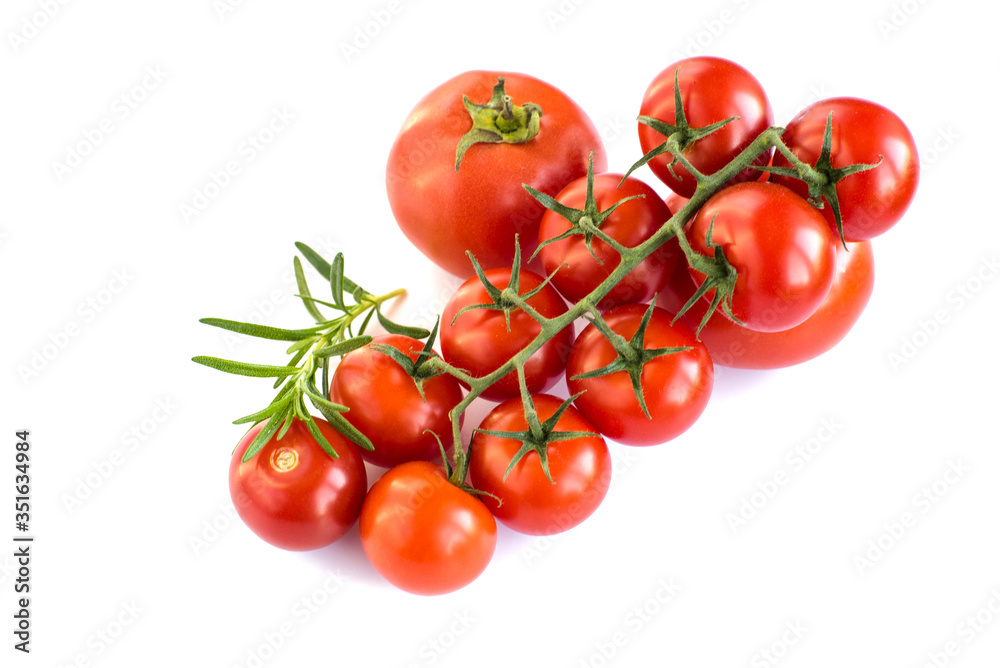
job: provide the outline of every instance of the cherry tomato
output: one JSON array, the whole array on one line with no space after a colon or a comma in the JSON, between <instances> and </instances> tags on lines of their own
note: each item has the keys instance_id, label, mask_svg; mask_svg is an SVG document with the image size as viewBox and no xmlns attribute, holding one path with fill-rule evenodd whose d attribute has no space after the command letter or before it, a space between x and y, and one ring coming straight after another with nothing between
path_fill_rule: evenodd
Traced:
<instances>
[{"instance_id":1,"label":"cherry tomato","mask_svg":"<svg viewBox=\"0 0 1000 668\"><path fill-rule=\"evenodd\" d=\"M238 444L231 460L229 475L230 493L238 515L251 530L268 543L287 550L311 550L330 545L357 522L367 487L367 473L358 448L342 436L325 420L314 418L318 428L340 457L335 459L327 454L315 440L304 421L295 418L282 439L272 437L252 459L242 463L243 454L263 427L263 423L252 428Z\"/></svg>"},{"instance_id":2,"label":"cherry tomato","mask_svg":"<svg viewBox=\"0 0 1000 668\"><path fill-rule=\"evenodd\" d=\"M547 459L551 481L545 475L537 451L528 451L505 477L510 462L523 445L523 441L475 432L472 440L469 471L472 487L499 497L502 502L485 495L480 498L502 523L519 532L535 535L549 535L567 530L579 524L594 512L606 495L611 479L611 457L606 443L593 426L570 405L556 423L555 431L593 432L593 436L553 442L546 447ZM498 404L479 425L481 430L520 432L528 429L520 397ZM562 400L550 395L532 395L540 423L550 418L562 404Z\"/></svg>"},{"instance_id":3,"label":"cherry tomato","mask_svg":"<svg viewBox=\"0 0 1000 668\"><path fill-rule=\"evenodd\" d=\"M478 277L472 277L462 284L446 305L442 316L441 333L442 355L447 362L479 378L494 371L529 344L541 331L540 325L522 309L511 310L509 331L502 311L486 310L471 310L456 316L465 306L493 303ZM542 392L554 385L565 366L572 340L572 329L568 326L547 342L529 359L524 368L529 392ZM545 285L539 292L527 300L527 304L544 316L551 318L561 315L567 311L566 304L551 285ZM495 402L520 395L517 375L512 370L480 395ZM523 295L542 284L544 279L533 272L522 270L519 275L519 293ZM511 274L509 269L485 270L486 278L501 291L509 285Z\"/></svg>"},{"instance_id":4,"label":"cherry tomato","mask_svg":"<svg viewBox=\"0 0 1000 668\"><path fill-rule=\"evenodd\" d=\"M672 347L691 347L687 351L656 357L642 367L641 386L650 417L644 414L634 393L630 376L625 370L594 378L574 380L574 376L602 368L614 361L618 354L601 332L592 324L583 329L574 344L567 365L566 374L570 394L585 392L573 402L587 420L608 438L629 445L653 445L673 439L688 429L702 413L710 397L714 379L712 360L705 345L696 339L693 331L681 321L670 326L674 315L657 306L646 329L643 345L644 350ZM613 308L602 315L614 332L629 340L636 334L647 306L634 304Z\"/></svg>"},{"instance_id":5,"label":"cherry tomato","mask_svg":"<svg viewBox=\"0 0 1000 668\"><path fill-rule=\"evenodd\" d=\"M797 325L813 314L829 293L836 271L835 238L819 211L789 189L772 183L748 182L722 189L705 203L688 225L687 236L692 248L701 255L714 256L706 243L706 234L712 224L712 243L721 246L726 258L738 273L732 300L732 314L748 328L760 331L780 331ZM689 268L698 285L704 280L704 274ZM711 289L704 297L710 303L715 291Z\"/></svg>"},{"instance_id":6,"label":"cherry tomato","mask_svg":"<svg viewBox=\"0 0 1000 668\"><path fill-rule=\"evenodd\" d=\"M834 281L829 293L817 310L801 324L780 332L759 332L742 327L725 318L714 315L700 332L700 337L707 347L715 364L728 367L762 369L786 367L809 360L827 351L843 339L861 315L871 296L874 284L874 263L871 242L848 243L848 250L837 244L837 267ZM658 303L670 310L678 310L696 290L687 269L679 266L671 281L658 298ZM690 327L697 327L709 304L700 300L682 317Z\"/></svg>"},{"instance_id":7,"label":"cherry tomato","mask_svg":"<svg viewBox=\"0 0 1000 668\"><path fill-rule=\"evenodd\" d=\"M602 212L624 198L641 195L641 199L634 199L623 203L600 224L600 230L626 247L633 247L649 239L670 216L671 212L653 189L638 179L629 176L619 188L620 174L605 173L594 176L593 191L598 210ZM559 268L551 282L568 301L576 302L589 294L621 263L619 254L599 238L592 239L593 256L587 247L584 235L575 235L544 246L538 254L547 276ZM669 242L655 251L615 286L597 305L603 309L620 304L649 301L668 281L676 264L675 245ZM543 216L539 230L539 242L556 237L573 227L569 220L548 209ZM584 177L569 184L555 198L568 207L584 210L588 179Z\"/></svg>"},{"instance_id":8,"label":"cherry tomato","mask_svg":"<svg viewBox=\"0 0 1000 668\"><path fill-rule=\"evenodd\" d=\"M449 483L441 466L422 461L402 464L387 471L371 488L361 510L360 533L363 549L376 570L391 583L408 592L425 595L443 594L464 587L484 571L496 549L496 521L484 504L472 495Z\"/></svg>"},{"instance_id":9,"label":"cherry tomato","mask_svg":"<svg viewBox=\"0 0 1000 668\"><path fill-rule=\"evenodd\" d=\"M392 358L371 348L370 344L346 354L338 365L331 381L330 400L350 408L343 416L372 441L374 451L361 450L361 456L370 463L387 468L412 460L440 461L439 443L430 432L436 433L443 443L450 443L451 427L448 412L462 400L463 391L453 376L443 375L423 380L423 398L414 379ZM401 334L374 337L372 343L389 345L407 354L412 361L418 362L425 343Z\"/></svg>"},{"instance_id":10,"label":"cherry tomato","mask_svg":"<svg viewBox=\"0 0 1000 668\"><path fill-rule=\"evenodd\" d=\"M514 235L519 232L525 254L530 255L536 242L539 222L545 209L521 187L524 182L546 193L557 192L571 181L587 174L589 152L595 151L595 170L605 171L608 161L599 133L584 111L560 90L544 82L523 74L474 71L458 75L428 93L409 114L390 151L386 176L389 201L398 225L410 241L437 265L458 276L469 277L474 272L465 252L472 251L483 267L509 266L514 255ZM487 103L499 76L505 79L505 90L515 105L534 104L541 108L540 129L534 139L516 144L475 144L463 155L458 172L455 167L458 142L472 128L472 120L463 103L463 94L475 103Z\"/></svg>"},{"instance_id":11,"label":"cherry tomato","mask_svg":"<svg viewBox=\"0 0 1000 668\"><path fill-rule=\"evenodd\" d=\"M674 92L675 70L679 67L679 83L682 103L687 120L692 128L705 127L732 117L740 117L692 144L684 152L684 156L702 173L711 174L725 166L774 121L771 106L761 84L744 68L723 58L700 56L682 60L666 68L656 76L644 94L639 114L671 124L676 124L675 96ZM690 198L696 187L696 181L680 163L673 166L675 178L667 168L673 156L666 152L648 163L654 174L673 190L684 197ZM644 154L662 144L666 137L645 124L639 123L638 129L641 148ZM759 179L760 171L746 169L735 178L734 182ZM752 164L767 165L770 152L765 152Z\"/></svg>"},{"instance_id":12,"label":"cherry tomato","mask_svg":"<svg viewBox=\"0 0 1000 668\"><path fill-rule=\"evenodd\" d=\"M788 124L782 138L785 143L798 158L812 165L820 155L828 114L833 111L831 161L833 169L859 163L872 164L883 158L878 167L848 176L836 184L837 197L841 211L844 236L847 241L862 241L878 236L896 224L909 206L915 194L919 178L918 152L911 133L897 115L880 105L866 100L844 97L819 101L806 108ZM773 175L772 180L788 187L805 197L809 194L805 183L795 178ZM836 223L832 208L826 202L822 212L835 231ZM773 160L776 167L791 167L786 158L778 152Z\"/></svg>"}]
</instances>

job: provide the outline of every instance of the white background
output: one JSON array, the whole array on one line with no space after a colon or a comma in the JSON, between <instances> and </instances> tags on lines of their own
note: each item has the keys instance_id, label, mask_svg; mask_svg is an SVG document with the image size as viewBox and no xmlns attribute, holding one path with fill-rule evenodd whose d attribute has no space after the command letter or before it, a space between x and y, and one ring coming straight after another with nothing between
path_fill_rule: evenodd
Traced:
<instances>
[{"instance_id":1,"label":"white background","mask_svg":"<svg viewBox=\"0 0 1000 668\"><path fill-rule=\"evenodd\" d=\"M788 0L677 2L367 0L351 3L200 0L168 3L7 0L0 16L0 292L4 310L0 484L0 631L4 666L303 665L789 666L921 666L932 659L961 667L996 666L1000 652L1000 458L996 428L997 222L987 161L993 143L1000 57L994 32L1000 12L993 3L844 0L833 4ZM347 258L348 274L376 293L407 285L412 293L393 313L404 322L428 324L457 284L407 244L392 218L384 193L385 158L399 125L422 94L463 70L485 68L527 72L559 86L585 108L605 135L612 170L622 171L640 155L633 119L649 80L677 58L696 49L737 60L755 74L769 93L779 125L816 97L856 94L894 109L911 127L924 164L919 192L903 222L874 243L878 280L868 310L843 344L817 361L773 373L717 369L715 395L702 419L683 437L656 448L613 447L619 467L606 502L587 523L549 542L501 530L496 556L483 577L457 593L432 599L408 595L386 584L366 562L355 530L329 549L301 555L270 548L228 515L227 458L243 430L229 422L269 402L268 383L215 373L188 361L199 354L281 364L281 344L229 339L196 319L215 316L293 327L309 323L288 279L296 239ZM32 655L13 651L13 444L20 428L33 430ZM186 221L180 212L230 159L242 169L201 214ZM727 518L781 470L790 479L737 531ZM294 117L251 162L240 147L269 124L277 108ZM111 132L68 174L53 168L105 121ZM818 453L799 470L787 453L826 434L823 424L837 425ZM916 519L897 539L886 533L906 512ZM80 503L67 504L89 477L100 482ZM954 464L961 474L924 497ZM667 603L663 582L679 589ZM123 93L135 103L124 118Z\"/></svg>"}]
</instances>

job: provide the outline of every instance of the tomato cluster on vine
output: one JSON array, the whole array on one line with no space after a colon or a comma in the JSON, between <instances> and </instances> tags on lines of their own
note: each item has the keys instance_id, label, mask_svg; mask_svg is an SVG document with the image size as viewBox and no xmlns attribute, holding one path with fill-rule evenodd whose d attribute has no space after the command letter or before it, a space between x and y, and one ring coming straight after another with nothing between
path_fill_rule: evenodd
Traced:
<instances>
[{"instance_id":1,"label":"tomato cluster on vine","mask_svg":"<svg viewBox=\"0 0 1000 668\"><path fill-rule=\"evenodd\" d=\"M301 254L330 284L333 302L312 297L297 257L295 266L300 295L317 325L295 331L207 318L207 324L289 343L290 363L276 367L200 357L194 361L231 373L276 379L272 404L236 422L253 424L233 454L229 484L238 515L264 540L288 550L308 550L331 544L359 521L361 545L377 572L404 591L437 595L463 587L484 572L495 551L498 521L518 532L542 536L575 528L595 512L610 489L611 459L607 439L628 446L653 446L679 437L697 421L711 398L715 365L773 369L806 361L836 346L859 318L874 289L872 239L897 223L915 195L919 169L913 138L897 115L875 103L855 98L824 99L807 107L784 128L776 128L764 87L744 67L720 58L698 56L670 65L654 78L641 101L637 128L644 156L624 172L609 172L602 140L584 111L559 89L525 74L466 72L430 92L409 114L390 152L385 182L392 211L404 235L435 264L467 279L452 296L432 332L393 323L380 308L401 291L376 297L345 276L342 254L330 262L300 243ZM467 407L478 400L498 402L465 443L460 432ZM665 199L633 173L645 165L673 192ZM387 469L369 489L365 463ZM363 333L375 316L387 334L374 337ZM564 378L570 397L548 394ZM536 258L543 274L526 268ZM306 400L325 418L313 417Z\"/></svg>"}]
</instances>

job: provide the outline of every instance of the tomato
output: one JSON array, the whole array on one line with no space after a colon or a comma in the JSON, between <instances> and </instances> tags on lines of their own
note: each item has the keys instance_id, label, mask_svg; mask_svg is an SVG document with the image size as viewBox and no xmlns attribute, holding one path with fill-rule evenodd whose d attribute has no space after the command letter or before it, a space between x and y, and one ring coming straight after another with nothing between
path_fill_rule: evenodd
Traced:
<instances>
[{"instance_id":1,"label":"tomato","mask_svg":"<svg viewBox=\"0 0 1000 668\"><path fill-rule=\"evenodd\" d=\"M705 127L732 117L740 117L688 146L682 154L702 173L711 174L725 166L774 121L769 101L761 85L754 76L741 66L722 58L707 56L700 56L682 60L666 68L656 76L645 92L639 114L671 124L677 124L674 94L675 70L679 68L678 80L683 108L688 122L692 128ZM673 166L676 177L667 168L673 156L666 153L652 159L648 164L655 175L678 194L688 198L694 193L696 181L680 163ZM644 154L664 143L666 137L647 125L639 122L638 129L641 147ZM754 180L760 177L760 171L746 169L735 178L735 182ZM753 164L767 165L770 152L764 152Z\"/></svg>"},{"instance_id":2,"label":"tomato","mask_svg":"<svg viewBox=\"0 0 1000 668\"><path fill-rule=\"evenodd\" d=\"M551 442L545 448L551 481L545 474L537 451L528 451L506 475L507 468L523 445L523 441L477 432L473 436L470 452L469 474L473 488L498 496L502 503L488 496L480 497L497 519L514 530L531 535L550 535L570 529L589 517L605 498L611 480L611 457L606 443L593 426L570 405L555 424L555 430L565 432L593 432L592 436ZM528 429L520 397L497 405L480 424L479 431L522 432ZM531 396L540 421L544 422L556 413L563 401L551 395L540 394Z\"/></svg>"},{"instance_id":3,"label":"tomato","mask_svg":"<svg viewBox=\"0 0 1000 668\"><path fill-rule=\"evenodd\" d=\"M837 244L837 268L833 284L827 296L817 310L801 324L780 332L757 332L738 325L726 318L714 316L700 332L700 337L707 347L715 364L737 368L770 369L791 366L811 359L827 351L843 339L859 318L870 298L874 284L874 262L871 242L848 243L848 250ZM687 269L679 266L668 286L660 295L657 301L669 310L678 310L696 290ZM682 318L692 327L696 328L709 304L700 300Z\"/></svg>"},{"instance_id":4,"label":"tomato","mask_svg":"<svg viewBox=\"0 0 1000 668\"><path fill-rule=\"evenodd\" d=\"M231 460L229 475L230 492L237 514L251 530L268 543L287 550L311 550L326 546L337 540L357 521L367 487L367 473L358 449L324 420L314 417L315 424L339 456L335 459L327 454L314 439L306 424L295 418L281 440L273 436L253 458L246 462L241 461L244 453L265 424L256 425L240 441Z\"/></svg>"},{"instance_id":5,"label":"tomato","mask_svg":"<svg viewBox=\"0 0 1000 668\"><path fill-rule=\"evenodd\" d=\"M862 241L880 235L897 223L909 206L915 194L919 178L918 152L911 133L898 116L883 106L863 99L843 97L819 101L806 108L788 124L782 138L785 143L798 158L812 166L820 155L828 114L833 111L830 163L836 169L859 163L872 164L883 158L879 167L853 174L836 183L837 198L841 210L844 238L848 241ZM771 179L794 190L804 197L808 194L808 187L801 180L775 174ZM828 203L821 211L835 231L836 223L832 208ZM776 167L791 167L786 158L778 152L773 160Z\"/></svg>"},{"instance_id":6,"label":"tomato","mask_svg":"<svg viewBox=\"0 0 1000 668\"><path fill-rule=\"evenodd\" d=\"M463 283L446 305L442 316L441 333L442 355L447 362L479 378L494 371L527 346L541 331L540 325L522 309L511 310L509 331L502 310L471 310L456 316L465 306L494 303L477 276ZM544 344L526 363L524 369L529 392L543 392L554 384L564 369L572 340L572 330L568 326ZM551 285L545 285L539 292L527 300L527 304L545 317L554 318L567 312L566 304ZM512 371L483 392L481 396L494 401L500 401L520 395L516 373ZM541 285L545 279L532 272L523 269L519 274L519 294L523 295ZM511 269L492 269L484 271L487 279L501 291L509 285Z\"/></svg>"},{"instance_id":7,"label":"tomato","mask_svg":"<svg viewBox=\"0 0 1000 668\"><path fill-rule=\"evenodd\" d=\"M443 443L451 443L451 426L448 414L462 399L463 391L453 376L441 375L422 381L424 397L420 393L413 377L399 364L389 356L375 350L369 345L346 354L338 365L331 381L330 400L349 409L343 416L372 441L374 451L362 450L360 455L370 463L387 468L412 460L439 461L441 456L437 439L429 431L437 435ZM425 343L404 335L387 335L374 338L371 343L389 345L407 354L412 361L418 362Z\"/></svg>"},{"instance_id":8,"label":"tomato","mask_svg":"<svg viewBox=\"0 0 1000 668\"><path fill-rule=\"evenodd\" d=\"M593 183L594 198L598 211L605 211L626 197L643 196L623 203L599 224L599 229L626 247L633 247L649 239L671 215L670 209L650 186L631 176L619 187L622 175L606 173L595 175ZM543 247L538 254L547 276L559 268L551 282L568 301L576 302L589 294L621 263L619 254L598 237L591 240L592 255L583 235L574 235ZM675 246L668 243L656 250L614 287L597 305L603 309L620 304L649 301L668 281L676 264ZM569 183L555 198L562 204L575 209L584 210L587 193L587 177ZM539 230L539 243L556 237L574 227L567 219L548 209L543 216Z\"/></svg>"},{"instance_id":9,"label":"tomato","mask_svg":"<svg viewBox=\"0 0 1000 668\"><path fill-rule=\"evenodd\" d=\"M780 331L797 325L813 314L827 296L836 272L835 238L819 211L789 189L772 183L748 182L722 189L705 203L689 224L686 235L693 249L701 255L713 256L706 243L706 235L712 223L712 243L721 246L726 258L738 273L732 296L732 314L748 328L760 331ZM698 284L704 280L704 274L694 269L689 269ZM710 302L714 294L714 288L703 297Z\"/></svg>"},{"instance_id":10,"label":"tomato","mask_svg":"<svg viewBox=\"0 0 1000 668\"><path fill-rule=\"evenodd\" d=\"M495 551L497 530L493 516L480 500L448 482L444 468L423 461L405 463L389 470L372 485L361 511L360 532L362 546L374 568L391 583L408 592L425 595L448 593L467 585L484 571Z\"/></svg>"},{"instance_id":11,"label":"tomato","mask_svg":"<svg viewBox=\"0 0 1000 668\"><path fill-rule=\"evenodd\" d=\"M484 267L509 266L514 254L514 235L519 232L526 254L531 255L544 209L521 186L525 182L543 192L557 192L570 182L586 174L589 152L595 151L595 170L604 171L608 161L599 133L584 111L560 90L544 82L523 74L474 71L462 74L442 84L420 100L405 121L390 151L386 176L389 201L397 223L409 240L425 255L442 268L459 276L468 277L474 273L465 252L471 250ZM456 172L456 150L461 139L472 127L472 120L463 103L463 95L480 104L488 102L499 76L504 78L505 90L516 106L531 103L541 108L540 128L535 138L516 144L475 144L462 156L460 169Z\"/></svg>"},{"instance_id":12,"label":"tomato","mask_svg":"<svg viewBox=\"0 0 1000 668\"><path fill-rule=\"evenodd\" d=\"M585 392L573 402L586 419L608 438L629 445L652 445L673 439L688 429L702 413L710 397L714 379L712 360L705 345L696 339L693 330L682 322L671 325L674 315L656 306L645 332L643 350L688 346L690 350L653 358L642 366L641 386L650 417L644 414L634 393L630 375L625 371L617 371L607 375L586 379L573 379L577 375L600 369L615 361L618 354L602 333L592 324L585 327L573 345L567 365L566 374L570 394ZM645 305L634 304L617 307L602 314L612 331L629 340L635 335L647 309Z\"/></svg>"}]
</instances>

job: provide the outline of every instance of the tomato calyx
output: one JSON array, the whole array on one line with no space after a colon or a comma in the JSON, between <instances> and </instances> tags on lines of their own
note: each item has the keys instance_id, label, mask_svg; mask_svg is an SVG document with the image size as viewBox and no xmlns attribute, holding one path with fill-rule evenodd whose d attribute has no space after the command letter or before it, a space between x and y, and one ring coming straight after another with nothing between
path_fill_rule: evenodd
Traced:
<instances>
[{"instance_id":1,"label":"tomato calyx","mask_svg":"<svg viewBox=\"0 0 1000 668\"><path fill-rule=\"evenodd\" d=\"M503 77L498 77L498 81L493 89L491 99L485 104L472 103L467 96L463 95L463 103L472 120L472 127L459 141L456 152L455 171L459 171L460 165L465 152L475 143L523 143L531 140L539 133L542 110L537 104L528 102L521 105L515 105L505 90Z\"/></svg>"},{"instance_id":2,"label":"tomato calyx","mask_svg":"<svg viewBox=\"0 0 1000 668\"><path fill-rule=\"evenodd\" d=\"M591 317L585 317L609 342L617 354L616 359L603 367L573 376L570 380L581 380L599 377L622 371L629 375L637 402L647 418L652 419L645 401L642 385L642 373L645 364L656 358L689 350L692 347L669 347L653 349L645 349L644 345L645 333L656 307L655 296L643 316L635 333L629 340L613 331L597 309L591 310Z\"/></svg>"},{"instance_id":3,"label":"tomato calyx","mask_svg":"<svg viewBox=\"0 0 1000 668\"><path fill-rule=\"evenodd\" d=\"M539 244L529 261L533 260L544 247L575 235L584 235L586 248L598 263L604 265L603 261L596 255L592 247L593 239L596 236L620 253L628 250L600 229L600 225L622 204L630 200L646 197L642 195L635 195L621 199L603 211L599 211L594 194L594 174L593 165L594 151L590 155L587 177L587 189L584 209L577 209L564 205L552 196L542 193L527 184L522 184L523 188L540 203L572 224L570 229L557 236L547 239Z\"/></svg>"},{"instance_id":4,"label":"tomato calyx","mask_svg":"<svg viewBox=\"0 0 1000 668\"><path fill-rule=\"evenodd\" d=\"M520 293L521 254L518 235L515 235L515 253L508 285L502 290L494 285L486 276L484 271L472 252L467 252L476 274L486 291L492 303L478 304L471 304L459 310L451 320L453 326L461 315L471 310L484 310L503 311L507 330L510 331L510 312L519 308L542 325L547 319L526 303L527 301L544 289L551 281L556 272L549 275L535 288L523 294Z\"/></svg>"},{"instance_id":5,"label":"tomato calyx","mask_svg":"<svg viewBox=\"0 0 1000 668\"><path fill-rule=\"evenodd\" d=\"M445 374L443 369L430 366L426 363L435 356L433 348L439 330L440 318L438 318L422 349L417 354L418 358L415 362L409 355L390 345L379 343L370 344L370 348L389 357L402 367L406 374L412 378L421 397L426 404L426 400L423 384L426 380Z\"/></svg>"},{"instance_id":6,"label":"tomato calyx","mask_svg":"<svg viewBox=\"0 0 1000 668\"><path fill-rule=\"evenodd\" d=\"M696 339L715 311L717 307L721 307L725 315L738 325L744 324L732 313L732 298L738 276L737 271L725 257L722 247L712 242L714 216L709 225L705 239L706 246L714 251L714 257L705 256L693 250L685 234L681 233L677 235L678 242L691 268L705 274L705 279L690 298L678 311L673 321L674 323L681 317L710 290L716 289L711 302L696 330Z\"/></svg>"},{"instance_id":7,"label":"tomato calyx","mask_svg":"<svg viewBox=\"0 0 1000 668\"><path fill-rule=\"evenodd\" d=\"M805 182L808 188L808 201L818 209L824 208L823 198L828 202L832 210L841 242L846 251L847 246L843 230L843 224L836 186L838 182L851 175L878 167L885 158L881 155L876 163L857 163L836 169L831 165L832 142L832 129L833 111L829 111L827 118L821 150L815 164L811 166L802 161L783 144L777 145L777 149L793 164L794 168L772 166L764 168L757 166L751 166L752 168L801 180Z\"/></svg>"},{"instance_id":8,"label":"tomato calyx","mask_svg":"<svg viewBox=\"0 0 1000 668\"><path fill-rule=\"evenodd\" d=\"M478 429L474 431L485 435L520 441L522 446L512 458L503 476L504 481L521 459L530 452L537 452L542 470L549 482L555 484L549 469L547 448L550 443L599 436L596 432L576 431L556 431L556 424L569 407L583 392L578 393L564 400L552 415L542 423L539 418L525 381L523 369L517 369L521 390L521 397L528 428L519 432Z\"/></svg>"},{"instance_id":9,"label":"tomato calyx","mask_svg":"<svg viewBox=\"0 0 1000 668\"><path fill-rule=\"evenodd\" d=\"M672 176L680 182L681 178L673 168L679 162L699 181L702 174L683 158L682 153L699 140L715 132L731 122L738 120L738 115L701 127L693 127L688 123L682 101L679 86L679 66L674 72L675 123L671 124L651 117L640 115L636 120L668 138L665 142L647 152L625 173L622 182L636 170L664 153L671 153L672 159L667 168Z\"/></svg>"}]
</instances>

